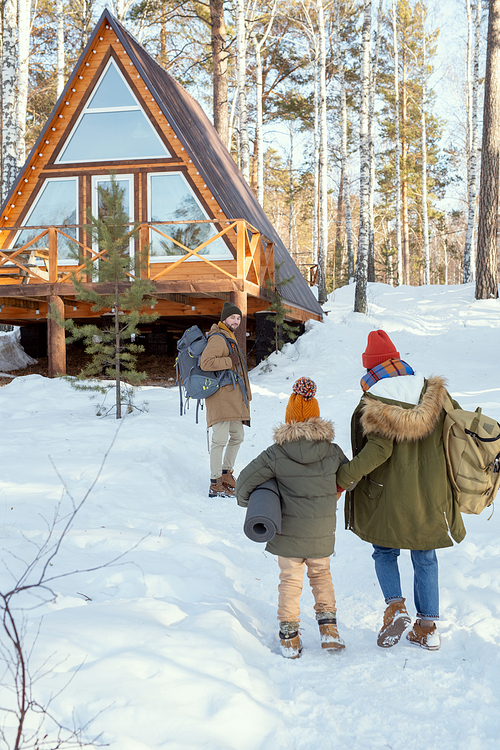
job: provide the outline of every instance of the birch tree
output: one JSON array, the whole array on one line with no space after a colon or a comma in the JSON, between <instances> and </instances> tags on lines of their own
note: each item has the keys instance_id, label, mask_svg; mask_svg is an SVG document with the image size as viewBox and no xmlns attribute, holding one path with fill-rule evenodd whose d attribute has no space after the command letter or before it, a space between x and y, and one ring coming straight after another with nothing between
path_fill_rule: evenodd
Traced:
<instances>
[{"instance_id":1,"label":"birch tree","mask_svg":"<svg viewBox=\"0 0 500 750\"><path fill-rule=\"evenodd\" d=\"M422 215L424 250L424 284L430 285L430 258L429 239L427 183L427 146L426 123L426 91L427 87L426 48L425 15L425 9L422 5L422 92L421 115L422 164Z\"/></svg>"},{"instance_id":2,"label":"birch tree","mask_svg":"<svg viewBox=\"0 0 500 750\"><path fill-rule=\"evenodd\" d=\"M395 187L396 201L396 215L395 219L396 229L397 259L397 282L400 286L403 282L403 264L401 234L401 159L400 144L399 121L399 67L396 12L396 0L392 0L392 7L393 52L394 56L394 82L395 104L395 117L394 121L395 129L395 159L396 183Z\"/></svg>"},{"instance_id":3,"label":"birch tree","mask_svg":"<svg viewBox=\"0 0 500 750\"><path fill-rule=\"evenodd\" d=\"M368 119L369 157L370 164L369 179L369 208L368 212L369 220L368 237L369 235L368 250L368 256L367 275L368 281L375 282L375 250L374 227L374 205L375 179L375 137L374 133L375 119L374 113L375 109L375 94L381 31L382 9L382 0L379 0L377 19L377 30L375 38L375 49L370 68L369 104Z\"/></svg>"},{"instance_id":4,"label":"birch tree","mask_svg":"<svg viewBox=\"0 0 500 750\"><path fill-rule=\"evenodd\" d=\"M353 244L352 221L350 197L350 183L348 167L348 118L344 63L340 33L341 0L337 0L335 33L336 37L336 58L340 89L341 112L340 116L341 126L341 181L343 186L346 229L348 277L350 281L354 279L354 255Z\"/></svg>"},{"instance_id":5,"label":"birch tree","mask_svg":"<svg viewBox=\"0 0 500 750\"><path fill-rule=\"evenodd\" d=\"M236 0L237 45L237 66L238 88L239 124L239 135L241 170L246 181L250 183L250 165L247 114L246 81L246 60L247 42L246 33L245 0Z\"/></svg>"},{"instance_id":6,"label":"birch tree","mask_svg":"<svg viewBox=\"0 0 500 750\"><path fill-rule=\"evenodd\" d=\"M371 0L364 0L363 7L362 50L361 83L360 128L360 223L356 273L356 282L354 312L366 313L367 260L369 236L369 179L370 173L369 125L368 121L369 111L369 101L371 46Z\"/></svg>"},{"instance_id":7,"label":"birch tree","mask_svg":"<svg viewBox=\"0 0 500 750\"><path fill-rule=\"evenodd\" d=\"M57 40L57 61L56 84L56 98L59 98L64 88L65 76L65 57L64 34L64 30L65 20L64 15L63 0L56 0L56 18Z\"/></svg>"},{"instance_id":8,"label":"birch tree","mask_svg":"<svg viewBox=\"0 0 500 750\"><path fill-rule=\"evenodd\" d=\"M2 199L6 199L17 173L18 161L17 93L17 71L18 55L17 44L18 40L17 21L17 0L4 0L3 11L2 60L3 64L2 69Z\"/></svg>"},{"instance_id":9,"label":"birch tree","mask_svg":"<svg viewBox=\"0 0 500 750\"><path fill-rule=\"evenodd\" d=\"M463 283L473 282L474 274L474 236L476 212L477 182L478 113L479 59L482 8L480 0L476 0L475 8L474 23L472 17L471 0L466 0L468 30L466 80L467 126L466 151L467 165L467 224L463 263Z\"/></svg>"},{"instance_id":10,"label":"birch tree","mask_svg":"<svg viewBox=\"0 0 500 750\"><path fill-rule=\"evenodd\" d=\"M318 261L318 300L321 305L327 300L326 277L326 271L328 247L328 147L327 120L326 77L326 41L323 0L316 0L316 5L319 45L319 84L320 106L320 158L319 162L320 178L320 231Z\"/></svg>"},{"instance_id":11,"label":"birch tree","mask_svg":"<svg viewBox=\"0 0 500 750\"><path fill-rule=\"evenodd\" d=\"M28 93L29 71L30 31L31 4L31 0L18 0L18 73L17 110L16 114L18 137L17 160L17 166L21 167L25 161L26 124Z\"/></svg>"},{"instance_id":12,"label":"birch tree","mask_svg":"<svg viewBox=\"0 0 500 750\"><path fill-rule=\"evenodd\" d=\"M497 240L498 226L500 138L500 120L498 116L500 109L500 0L490 0L489 10L483 118L483 129L480 184L477 257L475 297L479 299L498 298Z\"/></svg>"}]
</instances>

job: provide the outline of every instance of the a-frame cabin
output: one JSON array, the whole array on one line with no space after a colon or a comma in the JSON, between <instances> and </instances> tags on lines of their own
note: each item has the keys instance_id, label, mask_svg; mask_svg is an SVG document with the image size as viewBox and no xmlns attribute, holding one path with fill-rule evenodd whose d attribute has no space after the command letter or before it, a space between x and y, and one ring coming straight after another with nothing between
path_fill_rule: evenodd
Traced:
<instances>
[{"instance_id":1,"label":"a-frame cabin","mask_svg":"<svg viewBox=\"0 0 500 750\"><path fill-rule=\"evenodd\" d=\"M292 321L321 320L322 310L300 272L200 106L109 13L105 10L0 212L0 324L48 326L49 375L66 372L64 330L47 318L47 310L53 305L60 313L79 321L97 317L86 303L76 300L71 273L84 273L83 258L90 257L99 262L99 248L94 246L84 229L89 211L97 215L98 185L106 186L113 171L123 190L131 221L139 224L139 244L150 249L146 273L157 287L157 331L179 331L196 322L208 324L218 319L224 299L230 299L243 311L244 321L240 329L240 344L245 348L247 331L255 334L257 313L268 308L266 280L275 281L275 264L281 264L280 279L295 277L281 291Z\"/></svg>"}]
</instances>

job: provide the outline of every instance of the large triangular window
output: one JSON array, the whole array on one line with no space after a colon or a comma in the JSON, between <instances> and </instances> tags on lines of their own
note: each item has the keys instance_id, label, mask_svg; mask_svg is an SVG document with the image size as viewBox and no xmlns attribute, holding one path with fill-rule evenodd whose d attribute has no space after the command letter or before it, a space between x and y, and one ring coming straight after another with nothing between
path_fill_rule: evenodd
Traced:
<instances>
[{"instance_id":1,"label":"large triangular window","mask_svg":"<svg viewBox=\"0 0 500 750\"><path fill-rule=\"evenodd\" d=\"M110 59L74 128L56 160L56 163L90 162L152 158L170 158L171 156L112 59Z\"/></svg>"}]
</instances>

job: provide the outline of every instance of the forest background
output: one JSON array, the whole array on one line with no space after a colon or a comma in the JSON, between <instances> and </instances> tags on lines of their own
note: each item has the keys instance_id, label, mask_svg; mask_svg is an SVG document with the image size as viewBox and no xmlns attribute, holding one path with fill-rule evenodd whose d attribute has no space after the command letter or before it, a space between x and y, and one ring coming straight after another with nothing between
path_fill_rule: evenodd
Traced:
<instances>
[{"instance_id":1,"label":"forest background","mask_svg":"<svg viewBox=\"0 0 500 750\"><path fill-rule=\"evenodd\" d=\"M329 291L356 278L393 284L454 284L474 280L478 217L479 168L488 10L500 0L483 3L470 0L372 0L191 0L115 0L107 6L165 69L187 88L213 118L214 124L305 277L318 281L320 303ZM39 135L104 6L96 0L2 0L2 189L4 198ZM493 259L493 279L498 279L498 251ZM496 281L487 296L499 296Z\"/></svg>"}]
</instances>

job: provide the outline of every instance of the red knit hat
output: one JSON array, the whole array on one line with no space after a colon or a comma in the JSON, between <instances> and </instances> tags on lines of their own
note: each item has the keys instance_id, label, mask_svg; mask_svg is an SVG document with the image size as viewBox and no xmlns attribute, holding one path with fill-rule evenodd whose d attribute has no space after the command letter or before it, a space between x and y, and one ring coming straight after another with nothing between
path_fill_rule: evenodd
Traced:
<instances>
[{"instance_id":1,"label":"red knit hat","mask_svg":"<svg viewBox=\"0 0 500 750\"><path fill-rule=\"evenodd\" d=\"M400 359L400 354L396 349L393 343L385 331L381 330L377 330L369 332L366 350L362 356L362 364L366 369L370 369L390 359Z\"/></svg>"},{"instance_id":2,"label":"red knit hat","mask_svg":"<svg viewBox=\"0 0 500 750\"><path fill-rule=\"evenodd\" d=\"M285 419L285 423L301 422L320 415L318 400L314 397L316 392L316 384L310 378L302 377L297 380L293 385L292 392L287 405Z\"/></svg>"}]
</instances>

